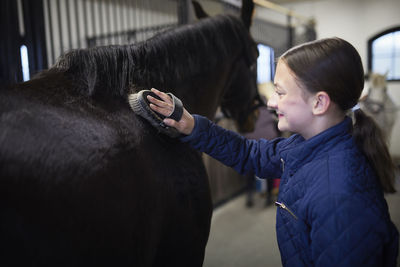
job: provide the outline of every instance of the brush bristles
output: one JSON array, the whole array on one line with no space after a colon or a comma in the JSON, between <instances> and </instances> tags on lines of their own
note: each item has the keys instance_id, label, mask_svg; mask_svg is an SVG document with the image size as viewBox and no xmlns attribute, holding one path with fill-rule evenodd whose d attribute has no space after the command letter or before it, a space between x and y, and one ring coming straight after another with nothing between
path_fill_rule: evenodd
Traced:
<instances>
[{"instance_id":1,"label":"brush bristles","mask_svg":"<svg viewBox=\"0 0 400 267\"><path fill-rule=\"evenodd\" d=\"M161 132L171 137L177 137L181 134L174 128L170 127L163 127L161 126L162 122L163 119L161 118L159 114L154 111L149 107L147 102L143 99L143 91L133 94L129 94L128 97L128 101L131 108L134 112L135 113L140 116L147 120L150 124Z\"/></svg>"},{"instance_id":2,"label":"brush bristles","mask_svg":"<svg viewBox=\"0 0 400 267\"><path fill-rule=\"evenodd\" d=\"M139 115L143 116L144 115L144 111L142 106L138 98L138 93L134 94L130 94L128 97L128 101L132 110Z\"/></svg>"}]
</instances>

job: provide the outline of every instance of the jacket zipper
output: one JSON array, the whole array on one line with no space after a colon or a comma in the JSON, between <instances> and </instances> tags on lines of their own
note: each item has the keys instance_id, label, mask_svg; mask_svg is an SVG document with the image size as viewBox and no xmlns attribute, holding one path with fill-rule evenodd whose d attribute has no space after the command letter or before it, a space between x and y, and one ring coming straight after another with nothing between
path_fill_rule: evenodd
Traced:
<instances>
[{"instance_id":1,"label":"jacket zipper","mask_svg":"<svg viewBox=\"0 0 400 267\"><path fill-rule=\"evenodd\" d=\"M279 202L277 202L276 200L275 205L289 212L296 220L298 219L296 215L283 203Z\"/></svg>"},{"instance_id":2,"label":"jacket zipper","mask_svg":"<svg viewBox=\"0 0 400 267\"><path fill-rule=\"evenodd\" d=\"M282 163L282 172L284 172L285 166L285 162L282 157L281 159L280 157L280 159Z\"/></svg>"}]
</instances>

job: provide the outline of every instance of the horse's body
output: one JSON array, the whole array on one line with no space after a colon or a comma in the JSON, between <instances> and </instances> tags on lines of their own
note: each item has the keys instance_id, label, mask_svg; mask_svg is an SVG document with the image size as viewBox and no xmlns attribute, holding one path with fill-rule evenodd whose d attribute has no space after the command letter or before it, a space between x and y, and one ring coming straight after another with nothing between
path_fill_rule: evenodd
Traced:
<instances>
[{"instance_id":1,"label":"horse's body","mask_svg":"<svg viewBox=\"0 0 400 267\"><path fill-rule=\"evenodd\" d=\"M73 51L60 58L54 67L31 80L0 92L0 266L201 266L209 232L212 209L207 175L199 154L178 140L164 136L131 111L126 100L126 94L153 87L171 92L180 98L190 112L212 117L221 101L229 112L241 114L249 107L256 91L254 78L250 69L256 58L256 47L239 19L229 16L218 16L162 34L143 43L130 46L115 46Z\"/></svg>"}]
</instances>

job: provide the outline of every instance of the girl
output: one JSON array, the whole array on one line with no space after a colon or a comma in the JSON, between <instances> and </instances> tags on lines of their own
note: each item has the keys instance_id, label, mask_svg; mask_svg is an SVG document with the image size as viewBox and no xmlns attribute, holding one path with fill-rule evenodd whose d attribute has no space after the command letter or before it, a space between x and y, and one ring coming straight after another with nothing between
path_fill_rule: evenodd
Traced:
<instances>
[{"instance_id":1,"label":"girl","mask_svg":"<svg viewBox=\"0 0 400 267\"><path fill-rule=\"evenodd\" d=\"M280 131L288 131L297 133L286 139L280 138L272 140L248 140L234 133L219 127L203 117L189 114L185 109L180 122L165 118L164 123L177 129L184 135L181 140L208 154L241 173L252 171L259 177L281 177L280 190L276 204L278 207L276 229L283 266L395 266L398 253L398 232L390 218L383 192L394 192L394 166L381 133L371 118L367 117L356 105L364 85L364 75L361 59L355 48L347 42L338 38L330 38L307 43L290 49L279 58L274 81L276 95L268 100L268 106L276 111L279 118L278 127ZM149 97L152 109L166 116L171 113L172 105L169 96L157 90L152 89L163 101ZM346 113L352 109L354 122Z\"/></svg>"}]
</instances>

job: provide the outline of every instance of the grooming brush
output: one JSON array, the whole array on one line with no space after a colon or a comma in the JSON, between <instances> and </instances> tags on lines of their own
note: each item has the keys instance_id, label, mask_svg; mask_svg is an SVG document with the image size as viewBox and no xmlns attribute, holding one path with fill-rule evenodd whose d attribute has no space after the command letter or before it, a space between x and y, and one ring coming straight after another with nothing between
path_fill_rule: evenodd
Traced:
<instances>
[{"instance_id":1,"label":"grooming brush","mask_svg":"<svg viewBox=\"0 0 400 267\"><path fill-rule=\"evenodd\" d=\"M138 115L145 119L154 127L160 132L169 136L173 138L180 136L180 134L175 128L165 125L163 121L166 117L179 121L181 119L183 112L183 106L181 100L175 96L171 93L167 93L171 98L173 100L174 108L173 112L167 117L159 113L156 112L149 107L150 103L147 98L148 94L155 98L161 100L158 96L149 90L142 90L137 93L128 95L128 101L132 110Z\"/></svg>"}]
</instances>

